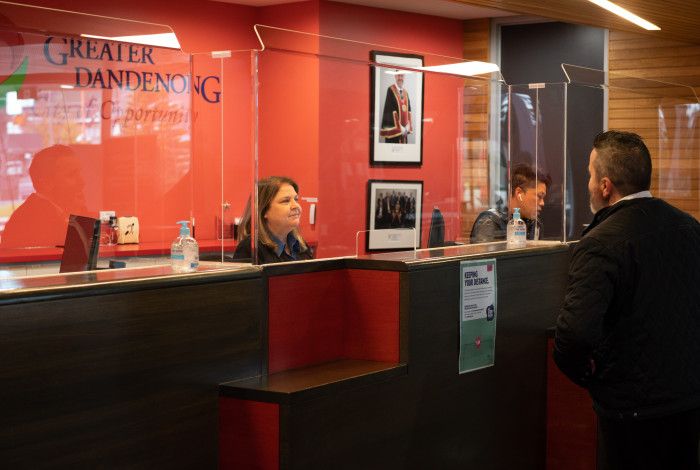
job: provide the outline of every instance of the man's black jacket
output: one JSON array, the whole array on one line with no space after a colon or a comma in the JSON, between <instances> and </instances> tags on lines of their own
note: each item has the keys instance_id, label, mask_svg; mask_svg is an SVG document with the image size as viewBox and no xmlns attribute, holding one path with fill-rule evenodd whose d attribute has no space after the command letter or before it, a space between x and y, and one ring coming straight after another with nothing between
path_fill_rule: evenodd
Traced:
<instances>
[{"instance_id":1,"label":"man's black jacket","mask_svg":"<svg viewBox=\"0 0 700 470\"><path fill-rule=\"evenodd\" d=\"M599 211L579 242L574 246L565 301L557 323L554 358L560 369L573 381L589 390L598 413L609 416L641 418L666 415L700 406L700 224L691 216L656 198L640 198L620 202Z\"/></svg>"}]
</instances>

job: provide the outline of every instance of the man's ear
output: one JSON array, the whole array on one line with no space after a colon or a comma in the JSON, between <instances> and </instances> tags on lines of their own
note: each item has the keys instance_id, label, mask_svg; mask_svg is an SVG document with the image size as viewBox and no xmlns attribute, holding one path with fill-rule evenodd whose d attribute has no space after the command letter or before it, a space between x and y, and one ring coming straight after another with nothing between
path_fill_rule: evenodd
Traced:
<instances>
[{"instance_id":1,"label":"man's ear","mask_svg":"<svg viewBox=\"0 0 700 470\"><path fill-rule=\"evenodd\" d=\"M606 199L608 199L612 194L614 187L614 186L611 180L607 177L602 177L600 183L602 187L602 196Z\"/></svg>"}]
</instances>

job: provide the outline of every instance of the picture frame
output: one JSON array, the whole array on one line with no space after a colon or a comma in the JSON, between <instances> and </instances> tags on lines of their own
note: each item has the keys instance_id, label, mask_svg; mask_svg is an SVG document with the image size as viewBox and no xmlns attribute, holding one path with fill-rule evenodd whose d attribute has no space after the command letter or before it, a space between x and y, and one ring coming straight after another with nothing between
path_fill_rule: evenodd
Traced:
<instances>
[{"instance_id":1,"label":"picture frame","mask_svg":"<svg viewBox=\"0 0 700 470\"><path fill-rule=\"evenodd\" d=\"M422 222L422 211L423 181L375 180L369 180L367 186L367 226L366 247L367 251L392 250L405 250L420 246Z\"/></svg>"},{"instance_id":2,"label":"picture frame","mask_svg":"<svg viewBox=\"0 0 700 470\"><path fill-rule=\"evenodd\" d=\"M424 57L419 55L377 51L371 51L370 56L373 66L371 66L370 93L370 166L387 165L422 165L422 153L424 74L415 70L423 67Z\"/></svg>"}]
</instances>

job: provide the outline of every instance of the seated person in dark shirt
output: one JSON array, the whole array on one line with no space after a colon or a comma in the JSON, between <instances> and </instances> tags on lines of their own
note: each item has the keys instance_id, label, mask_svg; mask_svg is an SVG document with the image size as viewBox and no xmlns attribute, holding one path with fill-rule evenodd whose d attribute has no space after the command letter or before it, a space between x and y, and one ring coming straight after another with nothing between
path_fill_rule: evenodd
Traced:
<instances>
[{"instance_id":1,"label":"seated person in dark shirt","mask_svg":"<svg viewBox=\"0 0 700 470\"><path fill-rule=\"evenodd\" d=\"M508 208L520 207L520 213L527 226L527 239L534 240L538 239L541 226L538 216L538 211L544 207L544 202L551 179L538 171L537 175L530 165L524 164L517 164L512 168L511 181L511 193L508 207L501 211L494 209L490 209L479 214L473 225L470 238L470 243L479 243L505 240L509 213Z\"/></svg>"},{"instance_id":2,"label":"seated person in dark shirt","mask_svg":"<svg viewBox=\"0 0 700 470\"><path fill-rule=\"evenodd\" d=\"M298 229L301 217L301 207L298 202L298 185L290 178L278 176L272 176L258 182L258 215L255 226L257 233L257 263L261 264L309 259L313 257L311 250L306 244ZM242 218L241 225L238 235L238 244L234 254L234 261L248 261L252 260L251 245L251 205L249 200Z\"/></svg>"}]
</instances>

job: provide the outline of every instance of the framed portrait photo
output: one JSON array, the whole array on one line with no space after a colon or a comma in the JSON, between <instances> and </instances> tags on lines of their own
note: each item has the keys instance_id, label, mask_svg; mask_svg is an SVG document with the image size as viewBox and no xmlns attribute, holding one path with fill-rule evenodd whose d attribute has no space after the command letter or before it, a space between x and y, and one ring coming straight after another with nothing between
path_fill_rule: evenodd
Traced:
<instances>
[{"instance_id":1,"label":"framed portrait photo","mask_svg":"<svg viewBox=\"0 0 700 470\"><path fill-rule=\"evenodd\" d=\"M368 218L367 251L382 250L392 250L411 249L420 246L423 181L402 181L368 180Z\"/></svg>"},{"instance_id":2,"label":"framed portrait photo","mask_svg":"<svg viewBox=\"0 0 700 470\"><path fill-rule=\"evenodd\" d=\"M423 73L411 69L418 69L423 66L423 57L418 55L402 54L377 51L371 51L371 60L375 65L371 66L371 87L370 120L371 126L370 165L422 165L423 97L424 78Z\"/></svg>"}]
</instances>

